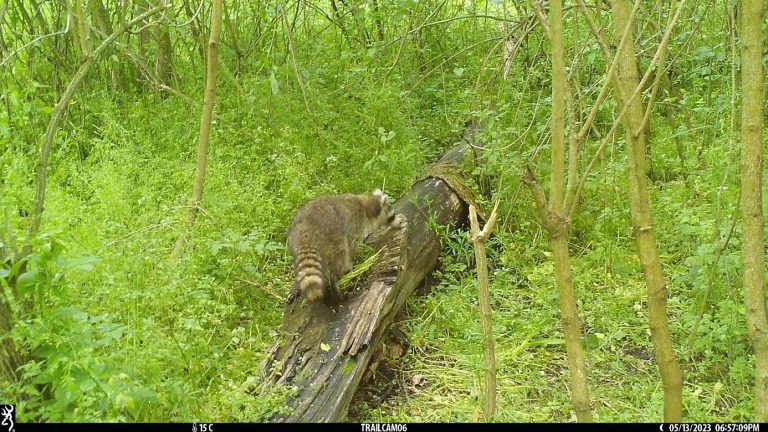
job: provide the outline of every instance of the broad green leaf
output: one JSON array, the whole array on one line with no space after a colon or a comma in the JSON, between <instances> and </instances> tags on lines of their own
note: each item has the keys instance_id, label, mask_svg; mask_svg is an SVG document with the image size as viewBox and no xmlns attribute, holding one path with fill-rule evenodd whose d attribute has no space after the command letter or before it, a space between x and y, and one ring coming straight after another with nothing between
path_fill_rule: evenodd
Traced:
<instances>
[{"instance_id":1,"label":"broad green leaf","mask_svg":"<svg viewBox=\"0 0 768 432\"><path fill-rule=\"evenodd\" d=\"M39 280L39 274L37 270L33 269L22 274L18 277L17 282L17 287L20 294L25 294L30 292L35 287Z\"/></svg>"}]
</instances>

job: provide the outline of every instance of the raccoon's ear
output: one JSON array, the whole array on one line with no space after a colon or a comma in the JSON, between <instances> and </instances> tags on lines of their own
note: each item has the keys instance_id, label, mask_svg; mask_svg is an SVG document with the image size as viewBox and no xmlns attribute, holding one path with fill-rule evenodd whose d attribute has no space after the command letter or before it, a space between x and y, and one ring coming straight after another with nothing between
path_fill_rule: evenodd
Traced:
<instances>
[{"instance_id":1,"label":"raccoon's ear","mask_svg":"<svg viewBox=\"0 0 768 432\"><path fill-rule=\"evenodd\" d=\"M380 189L375 189L373 193L373 195L378 201L382 206L388 203L388 196L384 194L383 193Z\"/></svg>"},{"instance_id":2,"label":"raccoon's ear","mask_svg":"<svg viewBox=\"0 0 768 432\"><path fill-rule=\"evenodd\" d=\"M373 200L368 202L364 207L366 212L370 218L377 218L381 214L383 207L378 199Z\"/></svg>"},{"instance_id":3,"label":"raccoon's ear","mask_svg":"<svg viewBox=\"0 0 768 432\"><path fill-rule=\"evenodd\" d=\"M386 195L383 194L380 189L376 189L373 193L373 200L366 200L365 210L368 215L368 217L375 218L379 216L383 208L386 201Z\"/></svg>"}]
</instances>

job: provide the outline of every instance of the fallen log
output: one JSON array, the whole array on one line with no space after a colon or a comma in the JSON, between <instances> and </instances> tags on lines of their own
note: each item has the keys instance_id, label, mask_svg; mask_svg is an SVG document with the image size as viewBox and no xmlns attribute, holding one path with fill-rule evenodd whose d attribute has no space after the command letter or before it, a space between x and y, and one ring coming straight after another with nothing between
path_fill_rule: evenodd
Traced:
<instances>
[{"instance_id":1,"label":"fallen log","mask_svg":"<svg viewBox=\"0 0 768 432\"><path fill-rule=\"evenodd\" d=\"M321 303L307 303L301 296L289 298L281 327L283 338L273 346L261 370L271 384L293 386L298 392L288 400L285 411L271 417L274 422L337 422L345 417L351 400L374 354L384 340L398 313L403 309L408 298L419 285L436 267L441 249L439 235L429 228L430 222L454 228L466 224L471 195L461 179L461 164L476 164L474 141L478 130L474 123L470 123L461 142L435 164L412 187L410 192L395 202L394 209L408 221L399 229L392 229L375 243L380 252L361 290L348 296L346 301L334 308Z\"/></svg>"}]
</instances>

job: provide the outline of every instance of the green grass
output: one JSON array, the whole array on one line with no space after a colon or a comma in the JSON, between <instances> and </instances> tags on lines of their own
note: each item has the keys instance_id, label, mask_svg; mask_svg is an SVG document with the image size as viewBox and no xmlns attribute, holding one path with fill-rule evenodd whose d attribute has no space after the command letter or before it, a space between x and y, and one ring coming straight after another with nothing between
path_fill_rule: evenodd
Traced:
<instances>
[{"instance_id":1,"label":"green grass","mask_svg":"<svg viewBox=\"0 0 768 432\"><path fill-rule=\"evenodd\" d=\"M16 337L40 359L26 366L24 385L12 387L9 397L19 401L21 420L55 420L184 421L190 414L213 421L261 421L281 405L282 393L264 394L258 368L277 333L283 305L268 292L285 295L290 282L290 264L283 238L290 215L303 201L320 192L369 189L384 183L398 195L429 156L406 160L394 153L391 164L409 164L410 168L360 168L376 142L375 135L359 144L338 140L326 149L346 162L332 167L301 153L305 132L289 121L269 127L227 124L214 129L204 203L185 259L171 260L171 247L179 234L193 169L194 126L169 128L170 137L153 140L158 132L151 124L186 122L179 101L166 100L157 118L139 106L124 105L117 114L133 119L129 124L104 122L86 160L64 154L52 170L45 222L46 242L62 245L41 284L36 317L19 324ZM650 421L660 419L663 397L647 325L645 289L621 196L602 201L598 180L588 187L580 214L574 222L572 248L574 277L584 330L595 420L601 421ZM499 388L497 421L518 422L573 421L567 368L547 236L536 223L526 192L513 187L501 190L503 220L491 244L491 288ZM481 418L483 360L471 247L460 234L448 237L436 288L430 295L411 299L403 326L412 348L396 365L403 386L380 406L355 407L358 421L470 421ZM745 422L751 418L752 361L738 292L718 281L691 360L684 361L686 419ZM688 355L684 342L695 318L694 300L701 292L712 251L712 198L680 199L693 193L677 180L653 191L663 265L670 284L670 320L679 356ZM21 180L29 164L24 157L12 157L5 178L17 195L32 192ZM738 279L737 238L722 259L719 275L730 281ZM618 190L626 189L622 163L613 165ZM53 399L36 394L32 383L47 385ZM367 150L350 153L344 149L367 144ZM342 137L353 132L338 124ZM338 170L333 178L323 175L330 169Z\"/></svg>"},{"instance_id":2,"label":"green grass","mask_svg":"<svg viewBox=\"0 0 768 432\"><path fill-rule=\"evenodd\" d=\"M303 47L308 113L291 65L275 59L260 72L247 71L233 81L222 74L219 84L203 203L195 228L187 234L182 224L192 190L200 108L172 95L164 98L145 88L114 96L96 79L77 94L52 153L42 235L35 239L30 273L23 285L34 301L34 312L18 322L12 337L35 357L23 367L21 382L0 385L0 400L17 402L21 421L264 421L280 409L293 388L266 389L258 370L278 334L285 296L292 280L285 235L290 217L301 204L320 193L365 192L381 187L393 198L406 193L413 180L455 143L467 118L495 97L494 119L485 132L485 165L480 171L493 177L494 197L501 200L499 226L489 244L491 291L499 389L497 421L520 422L575 421L569 394L569 379L547 235L537 221L528 191L519 182L526 161L535 165L547 190L548 150L534 148L547 129L547 92L548 70L515 65L508 84L495 83L479 66L487 53L478 48L441 65L433 75L423 76L422 61L431 69L444 58L436 47L448 51L467 42L460 30L425 35L427 45L404 52L398 67L384 74L392 59L342 50L329 37ZM654 117L652 156L657 174L651 193L657 239L669 290L670 329L684 372L686 421L748 421L752 419L754 361L746 331L740 281L740 230L738 226L714 273L713 292L693 348L686 346L718 243L724 241L737 200L735 150L730 150L724 123L728 113L702 104L703 83L692 80L688 95L695 125L717 124L684 139L689 166L681 168L666 120ZM571 230L572 267L584 335L594 419L607 422L660 421L664 397L648 328L645 286L630 229L625 148L619 138L592 172ZM444 234L444 251L432 293L410 299L402 326L411 348L396 364L397 390L380 405L356 405L351 421L481 421L484 365L471 245L462 233ZM39 133L50 113L51 89L35 100L33 85L15 93L13 132L0 131L0 220L6 212L18 236L30 221L18 211L30 209ZM181 61L177 66L183 92L197 99L203 77ZM172 259L174 241L186 233L189 245L183 258ZM610 119L610 105L598 115L601 129ZM269 77L273 72L280 86L274 93ZM582 148L591 153L597 144L587 141Z\"/></svg>"}]
</instances>

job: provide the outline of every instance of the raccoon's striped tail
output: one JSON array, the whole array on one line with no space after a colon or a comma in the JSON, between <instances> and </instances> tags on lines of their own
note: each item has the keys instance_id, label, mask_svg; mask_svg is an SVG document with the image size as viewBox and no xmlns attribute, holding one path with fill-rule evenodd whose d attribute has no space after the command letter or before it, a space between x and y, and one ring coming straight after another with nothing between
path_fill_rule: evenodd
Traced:
<instances>
[{"instance_id":1,"label":"raccoon's striped tail","mask_svg":"<svg viewBox=\"0 0 768 432\"><path fill-rule=\"evenodd\" d=\"M295 265L296 273L295 285L298 291L310 302L322 301L324 297L325 279L325 275L321 256L314 249L306 249L299 252L296 257L296 261Z\"/></svg>"}]
</instances>

